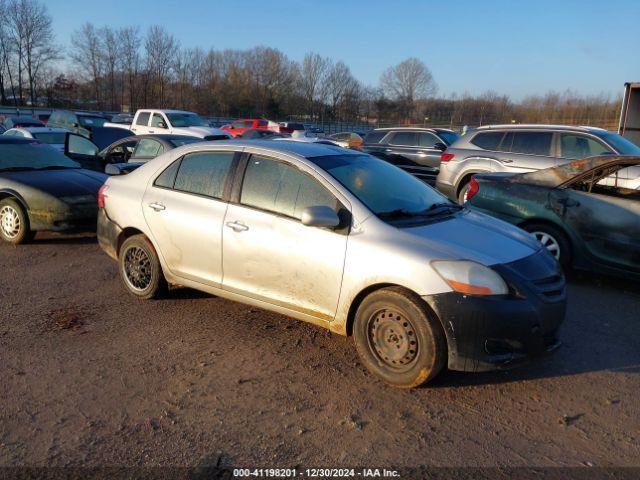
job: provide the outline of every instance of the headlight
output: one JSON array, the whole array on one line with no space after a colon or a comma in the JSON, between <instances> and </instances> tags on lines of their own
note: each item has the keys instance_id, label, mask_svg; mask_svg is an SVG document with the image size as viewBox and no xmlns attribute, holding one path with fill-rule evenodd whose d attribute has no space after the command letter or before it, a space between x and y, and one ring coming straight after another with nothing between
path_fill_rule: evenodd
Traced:
<instances>
[{"instance_id":1,"label":"headlight","mask_svg":"<svg viewBox=\"0 0 640 480\"><path fill-rule=\"evenodd\" d=\"M456 261L437 260L430 263L436 271L449 285L454 291L469 295L503 295L508 293L508 287L500 275L491 269L477 262L464 260Z\"/></svg>"}]
</instances>

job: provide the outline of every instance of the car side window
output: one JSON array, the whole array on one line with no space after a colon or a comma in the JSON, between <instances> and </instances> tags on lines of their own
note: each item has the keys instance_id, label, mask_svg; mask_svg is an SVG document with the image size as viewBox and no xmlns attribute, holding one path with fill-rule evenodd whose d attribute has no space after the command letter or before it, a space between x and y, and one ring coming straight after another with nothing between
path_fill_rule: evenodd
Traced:
<instances>
[{"instance_id":1,"label":"car side window","mask_svg":"<svg viewBox=\"0 0 640 480\"><path fill-rule=\"evenodd\" d=\"M553 136L553 132L514 132L510 151L513 153L546 156L550 155L551 144Z\"/></svg>"},{"instance_id":2,"label":"car side window","mask_svg":"<svg viewBox=\"0 0 640 480\"><path fill-rule=\"evenodd\" d=\"M162 128L160 127L161 123L165 127L161 127L164 128L166 127L166 123L161 115L157 113L154 113L152 117L151 123L151 127Z\"/></svg>"},{"instance_id":3,"label":"car side window","mask_svg":"<svg viewBox=\"0 0 640 480\"><path fill-rule=\"evenodd\" d=\"M158 176L154 182L154 186L173 189L174 187L176 176L180 166L182 159L178 159L180 160L175 161L170 165Z\"/></svg>"},{"instance_id":4,"label":"car side window","mask_svg":"<svg viewBox=\"0 0 640 480\"><path fill-rule=\"evenodd\" d=\"M137 120L136 121L136 125L145 126L147 126L149 121L150 113L148 112L141 112L138 116Z\"/></svg>"},{"instance_id":5,"label":"car side window","mask_svg":"<svg viewBox=\"0 0 640 480\"><path fill-rule=\"evenodd\" d=\"M442 143L440 139L434 135L430 133L426 132L419 132L419 146L427 148L434 148L436 143Z\"/></svg>"},{"instance_id":6,"label":"car side window","mask_svg":"<svg viewBox=\"0 0 640 480\"><path fill-rule=\"evenodd\" d=\"M149 138L142 138L138 143L133 155L134 158L146 157L150 157L154 158L164 152L163 146L157 141L153 139Z\"/></svg>"},{"instance_id":7,"label":"car side window","mask_svg":"<svg viewBox=\"0 0 640 480\"><path fill-rule=\"evenodd\" d=\"M175 180L174 189L189 193L192 193L214 198L222 198L225 183L233 164L234 152L198 152L186 155L182 160Z\"/></svg>"},{"instance_id":8,"label":"car side window","mask_svg":"<svg viewBox=\"0 0 640 480\"><path fill-rule=\"evenodd\" d=\"M402 146L417 146L417 134L414 132L396 132L391 139L389 143L393 145Z\"/></svg>"},{"instance_id":9,"label":"car side window","mask_svg":"<svg viewBox=\"0 0 640 480\"><path fill-rule=\"evenodd\" d=\"M614 153L610 149L600 142L589 137L582 135L566 133L561 133L560 135L561 157L575 159Z\"/></svg>"},{"instance_id":10,"label":"car side window","mask_svg":"<svg viewBox=\"0 0 640 480\"><path fill-rule=\"evenodd\" d=\"M482 132L475 135L470 141L470 143L485 150L493 151L497 151L501 141L504 135L504 132Z\"/></svg>"},{"instance_id":11,"label":"car side window","mask_svg":"<svg viewBox=\"0 0 640 480\"><path fill-rule=\"evenodd\" d=\"M259 156L252 156L248 163L243 182L240 202L245 205L294 218L300 220L304 209L311 206L328 206L336 211L338 202L336 198L316 180L309 175L288 164Z\"/></svg>"},{"instance_id":12,"label":"car side window","mask_svg":"<svg viewBox=\"0 0 640 480\"><path fill-rule=\"evenodd\" d=\"M74 134L69 134L68 147L68 152L73 154L93 156L97 155L99 149L95 144L85 137L80 135Z\"/></svg>"}]
</instances>

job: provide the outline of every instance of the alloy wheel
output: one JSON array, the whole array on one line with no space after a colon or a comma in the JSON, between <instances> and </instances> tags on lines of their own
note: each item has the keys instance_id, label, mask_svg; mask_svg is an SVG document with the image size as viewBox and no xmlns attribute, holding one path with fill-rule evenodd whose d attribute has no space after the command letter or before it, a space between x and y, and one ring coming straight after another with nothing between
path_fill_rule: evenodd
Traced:
<instances>
[{"instance_id":1,"label":"alloy wheel","mask_svg":"<svg viewBox=\"0 0 640 480\"><path fill-rule=\"evenodd\" d=\"M560 254L561 252L560 245L555 237L546 232L538 231L530 232L549 252L552 255L558 260L560 260Z\"/></svg>"},{"instance_id":2,"label":"alloy wheel","mask_svg":"<svg viewBox=\"0 0 640 480\"><path fill-rule=\"evenodd\" d=\"M140 291L144 291L151 285L152 279L152 262L147 252L143 249L137 246L133 246L124 253L124 270L127 283L134 289Z\"/></svg>"},{"instance_id":3,"label":"alloy wheel","mask_svg":"<svg viewBox=\"0 0 640 480\"><path fill-rule=\"evenodd\" d=\"M16 238L19 234L21 229L21 224L20 217L16 209L9 205L4 205L0 211L0 227L5 237L12 239Z\"/></svg>"}]
</instances>

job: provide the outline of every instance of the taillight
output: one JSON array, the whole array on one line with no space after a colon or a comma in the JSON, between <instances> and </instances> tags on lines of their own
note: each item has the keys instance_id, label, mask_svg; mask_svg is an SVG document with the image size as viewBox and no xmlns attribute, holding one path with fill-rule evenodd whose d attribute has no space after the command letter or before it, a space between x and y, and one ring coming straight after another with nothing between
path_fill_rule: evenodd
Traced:
<instances>
[{"instance_id":1,"label":"taillight","mask_svg":"<svg viewBox=\"0 0 640 480\"><path fill-rule=\"evenodd\" d=\"M466 199L467 201L471 199L474 195L478 193L479 189L479 185L475 179L471 178L469 185L469 188L467 192Z\"/></svg>"},{"instance_id":2,"label":"taillight","mask_svg":"<svg viewBox=\"0 0 640 480\"><path fill-rule=\"evenodd\" d=\"M107 185L105 184L99 189L97 198L98 208L102 210L105 206L105 198L106 200L105 190L107 189Z\"/></svg>"},{"instance_id":3,"label":"taillight","mask_svg":"<svg viewBox=\"0 0 640 480\"><path fill-rule=\"evenodd\" d=\"M441 162L448 162L452 160L455 156L454 154L450 153L443 152L441 155Z\"/></svg>"}]
</instances>

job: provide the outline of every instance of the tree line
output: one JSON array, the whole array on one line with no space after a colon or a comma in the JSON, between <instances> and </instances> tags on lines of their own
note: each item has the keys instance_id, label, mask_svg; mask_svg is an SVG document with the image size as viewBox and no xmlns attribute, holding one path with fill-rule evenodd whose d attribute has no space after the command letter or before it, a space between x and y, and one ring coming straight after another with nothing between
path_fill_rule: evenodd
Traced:
<instances>
[{"instance_id":1,"label":"tree line","mask_svg":"<svg viewBox=\"0 0 640 480\"><path fill-rule=\"evenodd\" d=\"M468 94L439 96L436 82L428 67L420 59L410 58L385 70L374 87L357 80L346 63L311 52L299 61L292 60L282 51L264 45L245 50L223 50L183 47L175 36L162 26L152 26L144 33L137 25L117 28L86 23L72 34L69 48L65 51L55 44L52 19L45 5L38 0L0 0L0 104L5 105L33 105L57 108L77 108L108 111L135 110L142 107L175 108L195 111L202 114L228 117L259 116L276 119L294 118L309 121L367 122L380 125L395 123L453 126L519 122L573 123L609 126L616 122L621 100L604 96L583 96L571 91L528 97L518 103L493 91L473 96Z\"/></svg>"}]
</instances>

